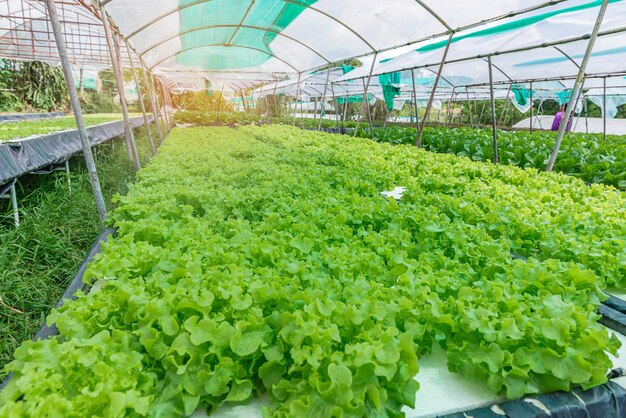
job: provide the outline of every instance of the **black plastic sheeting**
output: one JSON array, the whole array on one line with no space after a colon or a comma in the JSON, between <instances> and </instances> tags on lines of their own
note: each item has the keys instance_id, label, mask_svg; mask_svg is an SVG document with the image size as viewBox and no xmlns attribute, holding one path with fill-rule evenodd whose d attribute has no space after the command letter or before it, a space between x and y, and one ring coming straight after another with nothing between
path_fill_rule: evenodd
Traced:
<instances>
[{"instance_id":1,"label":"black plastic sheeting","mask_svg":"<svg viewBox=\"0 0 626 418\"><path fill-rule=\"evenodd\" d=\"M625 301L614 296L609 295L609 299L608 300L604 302L604 304L612 309L622 313L626 315L626 301Z\"/></svg>"},{"instance_id":2,"label":"black plastic sheeting","mask_svg":"<svg viewBox=\"0 0 626 418\"><path fill-rule=\"evenodd\" d=\"M537 401L533 403L523 399L500 404L495 407L487 407L465 412L442 416L442 418L465 418L469 417L478 418L622 418L626 417L626 389L614 382L609 382L603 385L584 391L577 391L567 393L561 392L529 398Z\"/></svg>"},{"instance_id":3,"label":"black plastic sheeting","mask_svg":"<svg viewBox=\"0 0 626 418\"><path fill-rule=\"evenodd\" d=\"M46 119L60 117L66 115L61 112L56 112L54 113L34 113L26 114L22 113L14 114L0 114L0 123L11 122L28 121Z\"/></svg>"},{"instance_id":4,"label":"black plastic sheeting","mask_svg":"<svg viewBox=\"0 0 626 418\"><path fill-rule=\"evenodd\" d=\"M599 321L601 324L618 332L626 336L626 315L623 313L614 309L609 306L605 304L599 306L598 311L602 316L602 317Z\"/></svg>"},{"instance_id":5,"label":"black plastic sheeting","mask_svg":"<svg viewBox=\"0 0 626 418\"><path fill-rule=\"evenodd\" d=\"M73 300L76 299L76 293L80 290L84 290L88 287L83 281L83 277L89 263L93 260L95 256L101 252L103 243L107 241L110 236L115 236L116 232L113 228L107 228L100 234L83 261L77 273L67 289L56 305L55 308L61 307L67 299ZM59 334L56 326L49 327L45 322L42 327L32 340L36 341L46 339ZM4 389L12 377L12 372L5 379L0 386L0 390Z\"/></svg>"},{"instance_id":6,"label":"black plastic sheeting","mask_svg":"<svg viewBox=\"0 0 626 418\"><path fill-rule=\"evenodd\" d=\"M82 151L78 130L70 130L9 142L0 143L0 185L10 180L51 165L63 163L73 155ZM124 135L124 122L120 120L87 128L90 141L92 146L99 145L116 137ZM144 124L143 116L131 119L132 128L137 128Z\"/></svg>"}]
</instances>

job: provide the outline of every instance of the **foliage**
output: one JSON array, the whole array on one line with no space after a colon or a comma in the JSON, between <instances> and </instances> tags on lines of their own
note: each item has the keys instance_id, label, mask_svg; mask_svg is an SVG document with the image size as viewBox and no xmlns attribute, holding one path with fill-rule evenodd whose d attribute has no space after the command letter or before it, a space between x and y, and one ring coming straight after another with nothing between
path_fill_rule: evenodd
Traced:
<instances>
[{"instance_id":1,"label":"foliage","mask_svg":"<svg viewBox=\"0 0 626 418\"><path fill-rule=\"evenodd\" d=\"M284 95L271 95L271 94L257 101L256 110L257 115L266 115L269 110L270 117L282 117L286 115L288 111L288 102Z\"/></svg>"},{"instance_id":2,"label":"foliage","mask_svg":"<svg viewBox=\"0 0 626 418\"><path fill-rule=\"evenodd\" d=\"M55 111L64 110L67 106L67 89L62 70L58 67L54 67L46 63L37 61L31 62L19 62L3 59L0 63L0 101L0 111Z\"/></svg>"},{"instance_id":3,"label":"foliage","mask_svg":"<svg viewBox=\"0 0 626 418\"><path fill-rule=\"evenodd\" d=\"M175 107L193 111L202 111L206 112L217 111L223 111L228 112L232 111L232 106L229 100L223 96L220 92L214 92L208 93L204 90L199 92L188 92L178 95L174 95L172 99Z\"/></svg>"},{"instance_id":4,"label":"foliage","mask_svg":"<svg viewBox=\"0 0 626 418\"><path fill-rule=\"evenodd\" d=\"M626 286L626 198L618 191L558 174L476 162L454 156L428 153L411 146L394 146L281 126L245 127L234 130L223 128L178 129L171 134L155 161L144 169L126 197L116 198L119 205L111 219L119 232L90 266L84 280L104 284L55 311L48 319L60 329L61 337L22 345L8 369L16 375L0 396L0 415L45 416L50 409L64 416L181 416L207 405L210 412L225 402L241 402L267 390L272 401L264 416L289 417L402 417L402 405L413 406L419 355L426 355L436 343L447 352L449 369L464 376L483 379L491 390L516 398L528 393L594 386L604 382L618 343L597 321L596 310L607 284ZM400 203L379 194L396 186L408 188Z\"/></svg>"},{"instance_id":5,"label":"foliage","mask_svg":"<svg viewBox=\"0 0 626 418\"><path fill-rule=\"evenodd\" d=\"M577 177L587 182L608 184L626 191L626 136L608 136L606 141L598 134L569 133L563 140L555 167L556 171ZM508 164L526 168L545 169L556 138L556 132L537 131L532 134L525 131L498 131L498 141L500 160L503 164ZM492 130L464 128L451 129L445 128L426 128L423 138L423 146L426 150L442 153L450 153L469 157L475 161L491 161L493 157ZM415 144L417 132L414 128L393 127L385 129L375 129L374 136L376 141L398 144ZM359 136L369 137L369 131L364 129L359 131Z\"/></svg>"},{"instance_id":6,"label":"foliage","mask_svg":"<svg viewBox=\"0 0 626 418\"><path fill-rule=\"evenodd\" d=\"M80 97L82 109L85 114L115 113L121 114L121 107L112 95L91 91L85 91Z\"/></svg>"},{"instance_id":7,"label":"foliage","mask_svg":"<svg viewBox=\"0 0 626 418\"><path fill-rule=\"evenodd\" d=\"M224 112L212 112L190 111L184 110L175 112L174 119L175 123L184 124L190 124L200 126L221 126L219 125L240 126L254 124L258 125L267 123L268 117L250 113ZM297 118L295 121L293 117L270 117L270 123L299 126L303 128L317 129L319 125L319 119L315 120L311 118ZM338 123L334 120L328 120L324 119L322 122L322 128L336 128ZM347 121L342 126L354 128L356 122L352 121ZM359 125L369 127L367 123Z\"/></svg>"},{"instance_id":8,"label":"foliage","mask_svg":"<svg viewBox=\"0 0 626 418\"><path fill-rule=\"evenodd\" d=\"M14 228L10 205L5 201L0 201L0 293L4 304L0 304L0 368L13 360L13 352L23 341L28 340L36 333L52 307L56 304L76 272L86 253L101 229L89 180L81 157L75 157L70 161L71 171L71 193L68 187L65 172L47 176L22 176L18 184L21 224L19 228ZM103 191L107 199L115 194L126 192L128 182L133 178L134 170L128 159L123 140L115 140L115 148L105 145L94 148ZM144 158L150 154L145 135L137 135L137 142L140 153Z\"/></svg>"}]
</instances>

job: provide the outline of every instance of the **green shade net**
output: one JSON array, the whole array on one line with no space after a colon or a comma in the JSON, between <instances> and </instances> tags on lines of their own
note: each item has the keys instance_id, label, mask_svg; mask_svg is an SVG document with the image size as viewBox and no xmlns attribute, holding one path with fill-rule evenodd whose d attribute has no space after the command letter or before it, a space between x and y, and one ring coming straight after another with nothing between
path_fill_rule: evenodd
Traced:
<instances>
[{"instance_id":1,"label":"green shade net","mask_svg":"<svg viewBox=\"0 0 626 418\"><path fill-rule=\"evenodd\" d=\"M570 89L559 92L556 93L558 104L563 105L569 102L571 98L572 92Z\"/></svg>"},{"instance_id":2,"label":"green shade net","mask_svg":"<svg viewBox=\"0 0 626 418\"><path fill-rule=\"evenodd\" d=\"M530 90L514 85L512 89L516 102L521 106L525 106L528 104L530 97Z\"/></svg>"},{"instance_id":3,"label":"green shade net","mask_svg":"<svg viewBox=\"0 0 626 418\"><path fill-rule=\"evenodd\" d=\"M452 44L468 38L476 38L493 35L534 25L552 17L560 15L598 7L602 5L603 0L595 0L590 2L563 9L538 14L534 16L524 18L491 27L467 34L454 37L451 41ZM418 52L427 52L443 48L448 44L447 40L426 45L416 50ZM609 3L615 3L623 0L609 0Z\"/></svg>"},{"instance_id":4,"label":"green shade net","mask_svg":"<svg viewBox=\"0 0 626 418\"><path fill-rule=\"evenodd\" d=\"M362 103L363 99L363 95L355 95L351 96L343 97L339 97L335 100L338 104L342 105L346 103ZM373 95L369 94L367 101L371 103L374 99Z\"/></svg>"},{"instance_id":5,"label":"green shade net","mask_svg":"<svg viewBox=\"0 0 626 418\"><path fill-rule=\"evenodd\" d=\"M196 66L209 70L226 70L260 66L273 57L271 46L276 37L317 0L299 0L298 4L287 2L283 0L261 0L251 1L215 0L198 4L198 0L179 0L179 6L183 8L179 13L181 38L181 51L177 56L177 62L183 65ZM241 24L254 27L240 28L236 27Z\"/></svg>"},{"instance_id":6,"label":"green shade net","mask_svg":"<svg viewBox=\"0 0 626 418\"><path fill-rule=\"evenodd\" d=\"M384 74L379 76L379 81L381 85L386 105L389 111L392 111L394 107L394 100L396 96L400 95L401 89L395 86L401 83L401 72L393 72L395 73Z\"/></svg>"},{"instance_id":7,"label":"green shade net","mask_svg":"<svg viewBox=\"0 0 626 418\"><path fill-rule=\"evenodd\" d=\"M96 90L97 88L97 81L95 78L87 77L88 78L83 78L83 88L86 90ZM77 89L80 88L80 80L76 80L75 82L75 86Z\"/></svg>"},{"instance_id":8,"label":"green shade net","mask_svg":"<svg viewBox=\"0 0 626 418\"><path fill-rule=\"evenodd\" d=\"M344 75L354 70L355 68L354 66L344 65L343 64L341 65L343 72Z\"/></svg>"}]
</instances>

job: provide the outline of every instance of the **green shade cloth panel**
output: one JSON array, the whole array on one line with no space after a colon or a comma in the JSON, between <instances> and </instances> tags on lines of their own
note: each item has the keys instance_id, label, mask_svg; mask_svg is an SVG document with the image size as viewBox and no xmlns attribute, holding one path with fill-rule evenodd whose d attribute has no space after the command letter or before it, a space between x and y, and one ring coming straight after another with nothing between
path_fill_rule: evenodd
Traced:
<instances>
[{"instance_id":1,"label":"green shade cloth panel","mask_svg":"<svg viewBox=\"0 0 626 418\"><path fill-rule=\"evenodd\" d=\"M394 99L399 95L401 91L400 87L396 87L401 83L401 72L394 72L392 73L384 74L379 76L379 81L382 87L385 102L387 107L389 111L392 111L394 107Z\"/></svg>"},{"instance_id":2,"label":"green shade cloth panel","mask_svg":"<svg viewBox=\"0 0 626 418\"><path fill-rule=\"evenodd\" d=\"M503 24L464 35L452 38L451 43L455 43L465 39L483 37L510 31L537 24L542 21L558 15L569 13L592 8L600 7L602 4L602 0L594 0L594 1L571 7L555 11L544 13ZM415 51L420 52L427 52L443 48L448 44L447 40L423 46ZM621 1L623 0L609 0L609 4Z\"/></svg>"},{"instance_id":3,"label":"green shade cloth panel","mask_svg":"<svg viewBox=\"0 0 626 418\"><path fill-rule=\"evenodd\" d=\"M356 68L353 66L343 65L343 64L341 65L343 72L344 75L354 70Z\"/></svg>"},{"instance_id":4,"label":"green shade cloth panel","mask_svg":"<svg viewBox=\"0 0 626 418\"><path fill-rule=\"evenodd\" d=\"M183 8L179 13L181 38L181 50L176 59L179 64L199 67L209 70L228 70L260 66L274 57L271 45L278 35L290 25L304 11L318 0L299 0L298 4L287 2L283 0L249 0L235 2L231 0L214 0L191 7ZM180 7L196 4L198 0L179 0ZM239 23L252 27L238 28Z\"/></svg>"},{"instance_id":5,"label":"green shade cloth panel","mask_svg":"<svg viewBox=\"0 0 626 418\"><path fill-rule=\"evenodd\" d=\"M512 91L514 94L515 99L518 104L523 107L527 105L530 98L530 90L517 86L513 86Z\"/></svg>"},{"instance_id":6,"label":"green shade cloth panel","mask_svg":"<svg viewBox=\"0 0 626 418\"><path fill-rule=\"evenodd\" d=\"M336 99L337 103L341 105L347 103L362 103L363 99L363 95L355 95L351 96L345 97L340 97ZM373 95L369 94L368 97L368 103L371 103L374 99Z\"/></svg>"}]
</instances>

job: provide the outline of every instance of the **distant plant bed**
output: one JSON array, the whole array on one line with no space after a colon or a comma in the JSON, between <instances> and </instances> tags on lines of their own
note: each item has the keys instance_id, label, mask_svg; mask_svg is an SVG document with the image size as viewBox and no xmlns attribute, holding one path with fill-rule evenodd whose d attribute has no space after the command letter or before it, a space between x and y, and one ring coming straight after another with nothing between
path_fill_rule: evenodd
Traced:
<instances>
[{"instance_id":1,"label":"distant plant bed","mask_svg":"<svg viewBox=\"0 0 626 418\"><path fill-rule=\"evenodd\" d=\"M183 111L177 111L174 116L174 122L181 124L190 124L198 126L204 125L209 126L234 125L247 125L264 123L267 119L258 115L244 113L224 112Z\"/></svg>"},{"instance_id":2,"label":"distant plant bed","mask_svg":"<svg viewBox=\"0 0 626 418\"><path fill-rule=\"evenodd\" d=\"M0 124L0 142L15 139L25 138L38 135L44 135L59 131L76 129L75 121L73 116L65 116L57 118L31 121L6 123ZM85 121L87 126L91 126L119 120L123 118L121 114L95 114L91 115L85 115ZM130 115L133 117L138 115Z\"/></svg>"},{"instance_id":3,"label":"distant plant bed","mask_svg":"<svg viewBox=\"0 0 626 418\"><path fill-rule=\"evenodd\" d=\"M608 136L605 142L600 134L569 133L564 139L555 167L556 171L576 177L590 183L599 183L612 186L626 191L626 136ZM426 128L423 139L423 148L433 152L454 154L468 157L475 161L489 161L493 160L492 135L490 129L457 128ZM500 162L504 164L513 165L524 168L533 168L544 170L555 141L556 134L552 132L535 132L532 136L529 132L519 131L499 131L498 135ZM399 127L389 127L385 129L374 128L374 141L395 144L413 144L416 140L416 132L415 128ZM359 129L359 136L369 138L370 134L368 129Z\"/></svg>"},{"instance_id":4,"label":"distant plant bed","mask_svg":"<svg viewBox=\"0 0 626 418\"><path fill-rule=\"evenodd\" d=\"M189 124L197 126L236 126L262 124L268 124L267 116L237 112L215 112L193 111L178 111L174 117L175 123L184 124ZM297 118L285 116L281 117L270 117L269 124L276 124L293 125L308 129L317 129L319 126L319 119L305 118ZM337 127L337 120L322 119L321 128L333 128ZM352 121L346 121L342 126L348 128L354 128L356 122ZM367 127L370 125L366 124L361 126Z\"/></svg>"}]
</instances>

